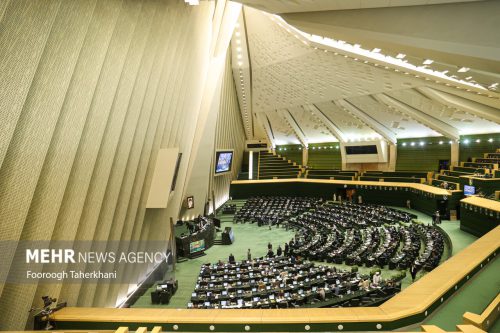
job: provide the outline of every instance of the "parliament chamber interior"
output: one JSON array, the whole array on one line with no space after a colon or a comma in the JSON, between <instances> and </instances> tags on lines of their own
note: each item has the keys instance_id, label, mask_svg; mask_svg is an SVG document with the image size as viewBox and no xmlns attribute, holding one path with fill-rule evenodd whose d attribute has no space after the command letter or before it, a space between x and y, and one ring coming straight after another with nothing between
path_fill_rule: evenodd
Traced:
<instances>
[{"instance_id":1,"label":"parliament chamber interior","mask_svg":"<svg viewBox=\"0 0 500 333\"><path fill-rule=\"evenodd\" d=\"M500 1L490 0L79 0L0 0L0 327L0 331L97 332L101 333L222 332L357 332L500 333L500 263L496 257L500 244L500 73Z\"/></svg>"}]
</instances>

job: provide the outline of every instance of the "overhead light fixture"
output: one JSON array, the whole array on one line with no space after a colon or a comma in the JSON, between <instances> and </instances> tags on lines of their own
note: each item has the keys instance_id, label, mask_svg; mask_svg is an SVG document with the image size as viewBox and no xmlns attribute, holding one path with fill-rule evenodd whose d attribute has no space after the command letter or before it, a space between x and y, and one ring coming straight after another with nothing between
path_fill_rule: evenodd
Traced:
<instances>
[{"instance_id":1,"label":"overhead light fixture","mask_svg":"<svg viewBox=\"0 0 500 333\"><path fill-rule=\"evenodd\" d=\"M199 0L185 0L185 4L186 3L190 5L199 5Z\"/></svg>"},{"instance_id":2,"label":"overhead light fixture","mask_svg":"<svg viewBox=\"0 0 500 333\"><path fill-rule=\"evenodd\" d=\"M411 144L411 146L415 146L415 142L411 142L410 146Z\"/></svg>"},{"instance_id":3,"label":"overhead light fixture","mask_svg":"<svg viewBox=\"0 0 500 333\"><path fill-rule=\"evenodd\" d=\"M406 142L404 142L403 141L402 146L406 146Z\"/></svg>"},{"instance_id":4,"label":"overhead light fixture","mask_svg":"<svg viewBox=\"0 0 500 333\"><path fill-rule=\"evenodd\" d=\"M439 141L439 144L442 145L443 143L443 141Z\"/></svg>"},{"instance_id":5,"label":"overhead light fixture","mask_svg":"<svg viewBox=\"0 0 500 333\"><path fill-rule=\"evenodd\" d=\"M424 60L423 64L425 65L429 65L433 63L434 61L430 59L425 59L427 60Z\"/></svg>"},{"instance_id":6,"label":"overhead light fixture","mask_svg":"<svg viewBox=\"0 0 500 333\"><path fill-rule=\"evenodd\" d=\"M381 51L381 49L379 48L376 48L372 49L372 51L373 52L377 53Z\"/></svg>"},{"instance_id":7,"label":"overhead light fixture","mask_svg":"<svg viewBox=\"0 0 500 333\"><path fill-rule=\"evenodd\" d=\"M398 59L404 59L406 56L406 54L400 53L395 57Z\"/></svg>"},{"instance_id":8,"label":"overhead light fixture","mask_svg":"<svg viewBox=\"0 0 500 333\"><path fill-rule=\"evenodd\" d=\"M458 72L464 73L469 71L471 69L467 67L460 67L462 68L458 69Z\"/></svg>"},{"instance_id":9,"label":"overhead light fixture","mask_svg":"<svg viewBox=\"0 0 500 333\"><path fill-rule=\"evenodd\" d=\"M420 144L419 142L420 146L424 146L425 144L425 142L420 142Z\"/></svg>"},{"instance_id":10,"label":"overhead light fixture","mask_svg":"<svg viewBox=\"0 0 500 333\"><path fill-rule=\"evenodd\" d=\"M478 139L477 138L476 143L480 143L481 141L482 140Z\"/></svg>"},{"instance_id":11,"label":"overhead light fixture","mask_svg":"<svg viewBox=\"0 0 500 333\"><path fill-rule=\"evenodd\" d=\"M469 139L465 139L463 142L465 143L463 144L468 144L470 142Z\"/></svg>"},{"instance_id":12,"label":"overhead light fixture","mask_svg":"<svg viewBox=\"0 0 500 333\"><path fill-rule=\"evenodd\" d=\"M493 140L494 139L490 138L489 137L488 142L492 143L490 142L493 142Z\"/></svg>"},{"instance_id":13,"label":"overhead light fixture","mask_svg":"<svg viewBox=\"0 0 500 333\"><path fill-rule=\"evenodd\" d=\"M454 143L450 140L449 143L450 144Z\"/></svg>"}]
</instances>

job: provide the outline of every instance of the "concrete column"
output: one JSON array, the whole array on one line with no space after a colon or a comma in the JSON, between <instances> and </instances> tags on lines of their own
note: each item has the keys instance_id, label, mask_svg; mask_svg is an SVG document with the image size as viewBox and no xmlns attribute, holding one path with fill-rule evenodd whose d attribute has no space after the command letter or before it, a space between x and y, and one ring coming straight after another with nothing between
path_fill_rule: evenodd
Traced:
<instances>
[{"instance_id":1,"label":"concrete column","mask_svg":"<svg viewBox=\"0 0 500 333\"><path fill-rule=\"evenodd\" d=\"M341 155L341 170L347 170L347 165L345 153L345 146L339 142L339 147Z\"/></svg>"},{"instance_id":2,"label":"concrete column","mask_svg":"<svg viewBox=\"0 0 500 333\"><path fill-rule=\"evenodd\" d=\"M250 181L253 177L253 151L250 151L249 154L249 163L248 178Z\"/></svg>"},{"instance_id":3,"label":"concrete column","mask_svg":"<svg viewBox=\"0 0 500 333\"><path fill-rule=\"evenodd\" d=\"M395 171L396 167L397 155L397 145L395 144L390 143L388 146L389 150L389 157L388 170L391 171Z\"/></svg>"},{"instance_id":4,"label":"concrete column","mask_svg":"<svg viewBox=\"0 0 500 333\"><path fill-rule=\"evenodd\" d=\"M302 149L302 166L307 166L308 160L308 148L304 147Z\"/></svg>"},{"instance_id":5,"label":"concrete column","mask_svg":"<svg viewBox=\"0 0 500 333\"><path fill-rule=\"evenodd\" d=\"M450 144L451 153L450 166L459 166L459 143L457 142L452 142L451 146Z\"/></svg>"}]
</instances>

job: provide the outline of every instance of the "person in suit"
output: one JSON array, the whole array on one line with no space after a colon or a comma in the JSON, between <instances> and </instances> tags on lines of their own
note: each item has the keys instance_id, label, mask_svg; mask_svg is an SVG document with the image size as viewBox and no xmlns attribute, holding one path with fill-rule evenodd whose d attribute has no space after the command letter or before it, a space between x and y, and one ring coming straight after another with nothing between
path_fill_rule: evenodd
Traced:
<instances>
[{"instance_id":1,"label":"person in suit","mask_svg":"<svg viewBox=\"0 0 500 333\"><path fill-rule=\"evenodd\" d=\"M277 253L276 253L279 258L283 253L283 251L280 245L279 245L277 249Z\"/></svg>"},{"instance_id":2,"label":"person in suit","mask_svg":"<svg viewBox=\"0 0 500 333\"><path fill-rule=\"evenodd\" d=\"M229 263L234 264L235 262L235 258L233 254L231 253L229 256Z\"/></svg>"},{"instance_id":3,"label":"person in suit","mask_svg":"<svg viewBox=\"0 0 500 333\"><path fill-rule=\"evenodd\" d=\"M251 250L249 249L248 248L247 255L247 260L250 261L252 260Z\"/></svg>"},{"instance_id":4,"label":"person in suit","mask_svg":"<svg viewBox=\"0 0 500 333\"><path fill-rule=\"evenodd\" d=\"M413 263L410 268L410 273L412 278L412 282L414 282L416 278L416 276L418 272L418 270L415 264Z\"/></svg>"},{"instance_id":5,"label":"person in suit","mask_svg":"<svg viewBox=\"0 0 500 333\"><path fill-rule=\"evenodd\" d=\"M289 252L289 247L288 243L285 243L284 254L284 256L288 256Z\"/></svg>"}]
</instances>

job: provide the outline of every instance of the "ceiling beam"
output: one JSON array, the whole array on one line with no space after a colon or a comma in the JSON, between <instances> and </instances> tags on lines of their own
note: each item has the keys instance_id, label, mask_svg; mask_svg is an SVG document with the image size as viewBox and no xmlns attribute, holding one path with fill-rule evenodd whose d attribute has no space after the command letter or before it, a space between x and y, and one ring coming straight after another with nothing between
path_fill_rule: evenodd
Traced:
<instances>
[{"instance_id":1,"label":"ceiling beam","mask_svg":"<svg viewBox=\"0 0 500 333\"><path fill-rule=\"evenodd\" d=\"M308 142L306 137L302 130L294 118L291 114L288 109L283 109L278 111L278 114L287 122L294 132L297 138L300 142L303 147L307 148L308 146Z\"/></svg>"},{"instance_id":2,"label":"ceiling beam","mask_svg":"<svg viewBox=\"0 0 500 333\"><path fill-rule=\"evenodd\" d=\"M257 112L259 113L255 113L255 116L258 121L264 129L264 130L269 141L272 147L272 149L275 149L276 145L275 140L272 129L270 123L270 122L266 114L262 112Z\"/></svg>"},{"instance_id":3,"label":"ceiling beam","mask_svg":"<svg viewBox=\"0 0 500 333\"><path fill-rule=\"evenodd\" d=\"M331 133L332 135L336 137L339 142L346 142L347 140L346 136L345 135L323 112L319 107L314 104L310 105L303 105L304 109L309 111L315 115L326 127Z\"/></svg>"},{"instance_id":4,"label":"ceiling beam","mask_svg":"<svg viewBox=\"0 0 500 333\"><path fill-rule=\"evenodd\" d=\"M450 139L458 140L460 138L458 129L446 123L408 105L392 97L388 96L384 94L376 94L372 96L379 102L387 106L395 109L412 118L433 130Z\"/></svg>"},{"instance_id":5,"label":"ceiling beam","mask_svg":"<svg viewBox=\"0 0 500 333\"><path fill-rule=\"evenodd\" d=\"M417 87L416 90L430 99L446 106L456 108L470 113L484 119L500 124L500 113L498 109L491 107L469 100L465 98L454 95L428 87Z\"/></svg>"},{"instance_id":6,"label":"ceiling beam","mask_svg":"<svg viewBox=\"0 0 500 333\"><path fill-rule=\"evenodd\" d=\"M372 117L367 114L362 110L346 100L339 100L337 101L333 101L337 106L350 112L361 120L369 127L388 141L393 144L396 144L397 140L395 133L391 131L385 126Z\"/></svg>"}]
</instances>

